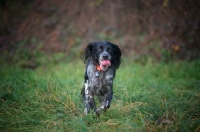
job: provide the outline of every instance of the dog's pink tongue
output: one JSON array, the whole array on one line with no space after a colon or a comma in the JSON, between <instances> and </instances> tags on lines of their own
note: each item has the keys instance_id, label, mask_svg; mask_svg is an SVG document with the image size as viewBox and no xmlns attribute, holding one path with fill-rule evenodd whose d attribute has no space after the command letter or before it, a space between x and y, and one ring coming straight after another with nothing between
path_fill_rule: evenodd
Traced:
<instances>
[{"instance_id":1,"label":"dog's pink tongue","mask_svg":"<svg viewBox=\"0 0 200 132\"><path fill-rule=\"evenodd\" d=\"M101 65L105 67L106 66L110 66L111 64L112 63L108 60L103 60L102 62L101 60Z\"/></svg>"}]
</instances>

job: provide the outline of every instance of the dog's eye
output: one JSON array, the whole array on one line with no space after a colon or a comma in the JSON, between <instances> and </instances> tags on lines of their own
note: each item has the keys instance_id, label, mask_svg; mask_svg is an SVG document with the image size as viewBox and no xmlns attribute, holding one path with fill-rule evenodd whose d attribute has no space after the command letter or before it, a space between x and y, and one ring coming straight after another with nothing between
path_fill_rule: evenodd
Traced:
<instances>
[{"instance_id":1,"label":"dog's eye","mask_svg":"<svg viewBox=\"0 0 200 132\"><path fill-rule=\"evenodd\" d=\"M102 48L100 47L96 50L101 51L102 51Z\"/></svg>"},{"instance_id":2,"label":"dog's eye","mask_svg":"<svg viewBox=\"0 0 200 132\"><path fill-rule=\"evenodd\" d=\"M112 49L110 48L107 49L108 52L112 52Z\"/></svg>"}]
</instances>

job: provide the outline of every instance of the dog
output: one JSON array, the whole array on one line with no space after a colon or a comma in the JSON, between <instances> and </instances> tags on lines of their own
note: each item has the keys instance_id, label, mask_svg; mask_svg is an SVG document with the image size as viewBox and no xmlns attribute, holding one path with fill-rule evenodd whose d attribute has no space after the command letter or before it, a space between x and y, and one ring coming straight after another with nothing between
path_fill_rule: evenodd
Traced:
<instances>
[{"instance_id":1,"label":"dog","mask_svg":"<svg viewBox=\"0 0 200 132\"><path fill-rule=\"evenodd\" d=\"M81 91L85 106L84 112L86 115L90 113L91 110L95 110L93 111L99 116L101 113L106 111L110 106L113 95L113 81L115 77L116 73L116 71L119 67L121 62L121 51L118 46L110 42L92 42L94 43L89 43L86 48L83 56L83 60L86 65L86 68L84 76L85 83L84 81L84 86ZM101 104L101 105L98 109L96 106L96 102L95 104L94 96L97 96Z\"/></svg>"}]
</instances>

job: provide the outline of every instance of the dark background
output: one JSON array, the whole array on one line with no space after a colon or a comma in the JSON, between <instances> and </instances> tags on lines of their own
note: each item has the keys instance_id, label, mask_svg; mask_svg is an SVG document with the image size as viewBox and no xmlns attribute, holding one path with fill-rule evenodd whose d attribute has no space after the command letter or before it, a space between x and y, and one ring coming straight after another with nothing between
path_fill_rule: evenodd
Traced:
<instances>
[{"instance_id":1,"label":"dark background","mask_svg":"<svg viewBox=\"0 0 200 132\"><path fill-rule=\"evenodd\" d=\"M200 0L112 0L79 0L47 0L0 0L0 55L9 63L19 64L24 67L34 68L45 62L45 60L53 62L70 61L80 58L86 45L91 42L96 41L109 41L119 45L122 50L124 58L129 58L133 61L144 63L148 61L157 62L166 62L182 60L192 60L200 58Z\"/></svg>"}]
</instances>

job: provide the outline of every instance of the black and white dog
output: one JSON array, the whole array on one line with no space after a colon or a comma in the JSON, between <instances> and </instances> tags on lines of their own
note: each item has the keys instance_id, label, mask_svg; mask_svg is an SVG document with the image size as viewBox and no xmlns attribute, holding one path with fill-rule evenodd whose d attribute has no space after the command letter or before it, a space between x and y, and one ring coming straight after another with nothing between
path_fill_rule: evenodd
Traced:
<instances>
[{"instance_id":1,"label":"black and white dog","mask_svg":"<svg viewBox=\"0 0 200 132\"><path fill-rule=\"evenodd\" d=\"M88 114L92 109L98 116L103 111L110 107L111 99L112 101L113 91L113 80L115 76L116 71L119 67L121 62L121 51L118 46L109 42L95 42L88 44L85 50L84 57L84 62L86 65L86 69L84 77L85 81L85 84L81 92L82 95L84 100L85 106L84 114ZM101 102L101 105L98 109L94 100L94 95L98 96L99 101Z\"/></svg>"}]
</instances>

